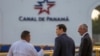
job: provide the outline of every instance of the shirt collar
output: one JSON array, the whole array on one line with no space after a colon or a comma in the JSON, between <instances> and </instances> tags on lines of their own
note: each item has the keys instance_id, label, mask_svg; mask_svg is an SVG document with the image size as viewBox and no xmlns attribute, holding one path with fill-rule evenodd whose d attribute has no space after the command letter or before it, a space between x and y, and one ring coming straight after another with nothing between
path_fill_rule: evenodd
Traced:
<instances>
[{"instance_id":1,"label":"shirt collar","mask_svg":"<svg viewBox=\"0 0 100 56\"><path fill-rule=\"evenodd\" d=\"M82 36L83 37L89 32L85 32Z\"/></svg>"},{"instance_id":2,"label":"shirt collar","mask_svg":"<svg viewBox=\"0 0 100 56\"><path fill-rule=\"evenodd\" d=\"M60 36L65 35L67 34L65 32L60 35Z\"/></svg>"},{"instance_id":3,"label":"shirt collar","mask_svg":"<svg viewBox=\"0 0 100 56\"><path fill-rule=\"evenodd\" d=\"M20 41L25 42L29 43L25 40L21 39Z\"/></svg>"},{"instance_id":4,"label":"shirt collar","mask_svg":"<svg viewBox=\"0 0 100 56\"><path fill-rule=\"evenodd\" d=\"M65 31L63 34L62 32L62 34L57 37L59 37L63 35L66 35Z\"/></svg>"}]
</instances>

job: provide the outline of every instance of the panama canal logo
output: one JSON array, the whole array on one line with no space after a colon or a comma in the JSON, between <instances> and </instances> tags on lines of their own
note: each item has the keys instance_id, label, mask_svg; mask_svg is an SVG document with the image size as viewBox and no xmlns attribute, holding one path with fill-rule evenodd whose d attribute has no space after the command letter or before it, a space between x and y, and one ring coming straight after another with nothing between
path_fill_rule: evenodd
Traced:
<instances>
[{"instance_id":1,"label":"panama canal logo","mask_svg":"<svg viewBox=\"0 0 100 56\"><path fill-rule=\"evenodd\" d=\"M45 0L40 1L36 2L39 4L34 5L34 9L38 10L38 15L36 16L38 17L34 16L29 17L31 16L19 16L18 20L19 18L19 21L23 22L21 21L27 21L40 22L46 22L44 21L51 22L58 22L56 21L63 22L61 21L65 22L70 20L69 19L68 16L38 16L39 15L45 13L48 15L50 15L50 11L51 13L50 9L55 6L55 1ZM53 14L58 14L56 12ZM62 13L61 15L63 15Z\"/></svg>"},{"instance_id":2,"label":"panama canal logo","mask_svg":"<svg viewBox=\"0 0 100 56\"><path fill-rule=\"evenodd\" d=\"M50 9L55 5L55 1L52 1L44 0L42 1L38 1L38 5L35 5L34 9L35 9L39 10L38 14L42 14L44 12L48 14L49 16L50 12Z\"/></svg>"}]
</instances>

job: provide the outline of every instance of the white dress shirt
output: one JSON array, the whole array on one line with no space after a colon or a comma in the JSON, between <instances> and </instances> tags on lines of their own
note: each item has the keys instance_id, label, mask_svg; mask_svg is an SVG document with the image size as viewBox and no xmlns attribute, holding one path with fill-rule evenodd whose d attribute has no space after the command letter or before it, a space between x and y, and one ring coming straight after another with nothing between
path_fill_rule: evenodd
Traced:
<instances>
[{"instance_id":1,"label":"white dress shirt","mask_svg":"<svg viewBox=\"0 0 100 56\"><path fill-rule=\"evenodd\" d=\"M40 52L37 52L33 45L24 40L19 40L21 41L18 41L13 44L12 45L7 55L8 56L43 56L44 54L43 55L43 50L41 48Z\"/></svg>"},{"instance_id":2,"label":"white dress shirt","mask_svg":"<svg viewBox=\"0 0 100 56\"><path fill-rule=\"evenodd\" d=\"M82 36L83 37L89 32L85 32Z\"/></svg>"}]
</instances>

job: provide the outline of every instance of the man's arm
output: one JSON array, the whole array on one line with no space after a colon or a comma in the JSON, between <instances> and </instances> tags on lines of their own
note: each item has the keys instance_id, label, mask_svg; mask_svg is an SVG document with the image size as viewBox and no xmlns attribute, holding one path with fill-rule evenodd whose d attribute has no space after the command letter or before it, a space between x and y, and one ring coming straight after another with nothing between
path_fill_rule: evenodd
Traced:
<instances>
[{"instance_id":1,"label":"man's arm","mask_svg":"<svg viewBox=\"0 0 100 56\"><path fill-rule=\"evenodd\" d=\"M81 51L81 56L86 56L88 44L88 40L86 39L84 39L82 43L81 49L80 53Z\"/></svg>"},{"instance_id":2,"label":"man's arm","mask_svg":"<svg viewBox=\"0 0 100 56\"><path fill-rule=\"evenodd\" d=\"M61 45L60 46L60 41L57 37L55 40L55 46L54 49L55 47L54 52L53 56L59 56Z\"/></svg>"},{"instance_id":3,"label":"man's arm","mask_svg":"<svg viewBox=\"0 0 100 56\"><path fill-rule=\"evenodd\" d=\"M8 52L7 56L13 56L13 51L11 50L13 50L12 46L11 46Z\"/></svg>"},{"instance_id":4,"label":"man's arm","mask_svg":"<svg viewBox=\"0 0 100 56\"><path fill-rule=\"evenodd\" d=\"M42 48L38 53L38 56L44 56L44 53Z\"/></svg>"},{"instance_id":5,"label":"man's arm","mask_svg":"<svg viewBox=\"0 0 100 56\"><path fill-rule=\"evenodd\" d=\"M31 52L30 51L31 55L32 56L43 56L44 55L43 50L42 48L38 53L36 50L33 45L32 47L31 45L31 50L30 48Z\"/></svg>"},{"instance_id":6,"label":"man's arm","mask_svg":"<svg viewBox=\"0 0 100 56\"><path fill-rule=\"evenodd\" d=\"M73 56L75 56L75 44L73 44Z\"/></svg>"}]
</instances>

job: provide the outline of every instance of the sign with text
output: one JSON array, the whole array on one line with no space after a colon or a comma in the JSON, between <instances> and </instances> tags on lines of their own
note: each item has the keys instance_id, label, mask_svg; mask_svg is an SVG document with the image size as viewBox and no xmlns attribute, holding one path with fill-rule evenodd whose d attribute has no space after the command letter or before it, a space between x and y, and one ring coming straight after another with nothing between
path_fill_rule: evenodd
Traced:
<instances>
[{"instance_id":1,"label":"sign with text","mask_svg":"<svg viewBox=\"0 0 100 56\"><path fill-rule=\"evenodd\" d=\"M11 44L16 41L20 39L21 32L24 30L26 30L30 31L31 35L31 43L35 44L36 45L54 45L54 40L56 36L57 38L56 33L56 25L61 24L65 24L67 28L68 29L66 33L71 37L73 38L77 46L78 45L80 44L80 39L81 39L79 33L77 32L78 26L82 23L87 23L85 24L89 25L89 31L91 34L91 19L87 19L88 17L87 18L88 14L87 11L90 5L86 1L87 6L85 6L82 4L84 3L79 0L75 1L77 2L70 0L0 0L0 21L1 37L3 38L0 38L2 43L5 44ZM79 5L80 2L80 7ZM79 41L77 41L78 39Z\"/></svg>"}]
</instances>

